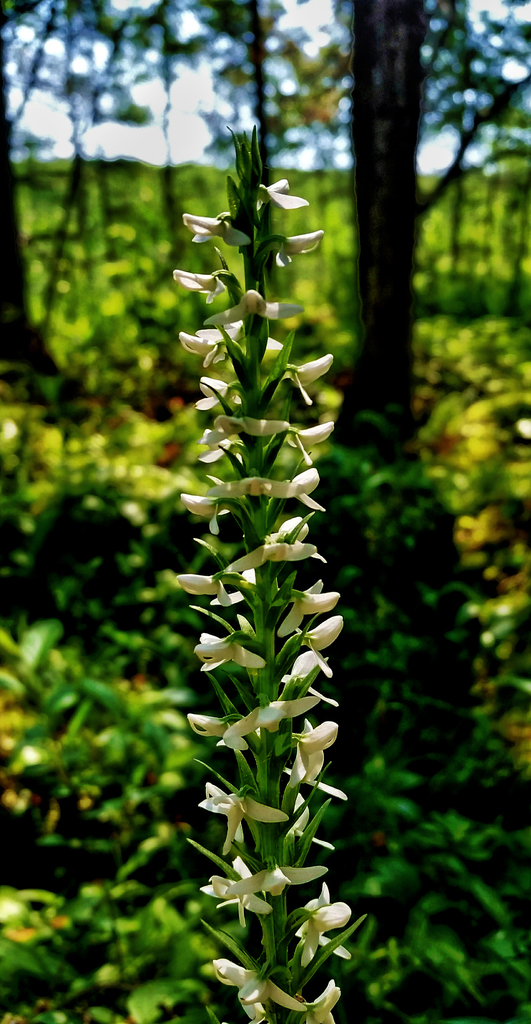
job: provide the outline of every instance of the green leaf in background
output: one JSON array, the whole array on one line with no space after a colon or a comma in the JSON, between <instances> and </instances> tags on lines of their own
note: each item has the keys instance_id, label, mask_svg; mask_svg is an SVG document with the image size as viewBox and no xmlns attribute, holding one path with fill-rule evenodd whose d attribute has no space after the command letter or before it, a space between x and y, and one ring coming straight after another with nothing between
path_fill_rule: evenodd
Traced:
<instances>
[{"instance_id":1,"label":"green leaf in background","mask_svg":"<svg viewBox=\"0 0 531 1024\"><path fill-rule=\"evenodd\" d=\"M25 632L20 644L20 655L31 668L37 668L44 658L63 636L64 630L62 623L57 619L50 619L36 622Z\"/></svg>"},{"instance_id":2,"label":"green leaf in background","mask_svg":"<svg viewBox=\"0 0 531 1024\"><path fill-rule=\"evenodd\" d=\"M24 695L25 690L23 684L14 676L5 669L1 667L0 672L0 688L8 691L18 696Z\"/></svg>"},{"instance_id":3,"label":"green leaf in background","mask_svg":"<svg viewBox=\"0 0 531 1024\"><path fill-rule=\"evenodd\" d=\"M80 1016L58 1010L56 1011L47 1011L33 1018L33 1024L80 1024Z\"/></svg>"},{"instance_id":4,"label":"green leaf in background","mask_svg":"<svg viewBox=\"0 0 531 1024\"><path fill-rule=\"evenodd\" d=\"M171 1010L179 997L181 987L180 983L170 979L160 979L144 983L128 997L126 1005L130 1014L134 1019L136 1024L155 1024L161 1017L164 1010Z\"/></svg>"}]
</instances>

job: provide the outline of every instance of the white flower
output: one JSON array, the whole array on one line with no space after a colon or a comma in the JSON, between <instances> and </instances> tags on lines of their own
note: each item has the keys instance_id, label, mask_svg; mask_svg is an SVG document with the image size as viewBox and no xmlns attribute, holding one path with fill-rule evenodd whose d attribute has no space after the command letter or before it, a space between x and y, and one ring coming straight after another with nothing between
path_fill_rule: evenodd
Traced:
<instances>
[{"instance_id":1,"label":"white flower","mask_svg":"<svg viewBox=\"0 0 531 1024\"><path fill-rule=\"evenodd\" d=\"M290 674L283 676L281 681L287 685L296 679L297 680L303 681L316 666L321 667L318 656L312 649L299 655L294 664ZM340 706L337 701L320 693L311 686L307 693L316 695L323 701L336 707Z\"/></svg>"},{"instance_id":2,"label":"white flower","mask_svg":"<svg viewBox=\"0 0 531 1024\"><path fill-rule=\"evenodd\" d=\"M294 439L288 438L289 444L298 447L307 466L312 466L312 461L307 452L308 448L327 439L334 429L335 425L333 421L329 421L309 428L293 431L294 435Z\"/></svg>"},{"instance_id":3,"label":"white flower","mask_svg":"<svg viewBox=\"0 0 531 1024\"><path fill-rule=\"evenodd\" d=\"M238 882L230 884L227 894L234 896L255 893L259 891L270 892L275 896L280 895L286 886L294 884L305 884L322 876L329 870L325 867L321 866L305 868L298 868L289 866L277 867L271 870L263 870Z\"/></svg>"},{"instance_id":4,"label":"white flower","mask_svg":"<svg viewBox=\"0 0 531 1024\"><path fill-rule=\"evenodd\" d=\"M250 669L255 669L264 667L266 663L263 658L231 641L230 637L222 638L203 632L200 637L200 642L194 649L197 656L205 663L200 671L212 671L225 662L231 661Z\"/></svg>"},{"instance_id":5,"label":"white flower","mask_svg":"<svg viewBox=\"0 0 531 1024\"><path fill-rule=\"evenodd\" d=\"M173 279L178 283L188 290L207 294L207 304L211 303L216 296L220 294L225 290L225 286L219 278L212 275L195 274L177 269L173 271Z\"/></svg>"},{"instance_id":6,"label":"white flower","mask_svg":"<svg viewBox=\"0 0 531 1024\"><path fill-rule=\"evenodd\" d=\"M288 195L289 189L289 183L287 179L281 179L268 187L261 185L259 187L259 205L271 200L273 205L283 209L294 209L310 205L304 198Z\"/></svg>"},{"instance_id":7,"label":"white flower","mask_svg":"<svg viewBox=\"0 0 531 1024\"><path fill-rule=\"evenodd\" d=\"M304 615L311 615L329 611L335 607L340 596L339 592L332 592L322 593L323 581L319 581L304 592L294 592L299 595L294 598L292 608L276 632L279 637L285 636L297 629L301 624Z\"/></svg>"},{"instance_id":8,"label":"white flower","mask_svg":"<svg viewBox=\"0 0 531 1024\"><path fill-rule=\"evenodd\" d=\"M320 701L315 695L294 700L276 701L271 703L265 707L256 709L247 716L232 724L228 723L222 719L193 713L186 715L192 728L198 735L223 737L223 744L233 749L248 750L248 745L243 737L258 729L264 728L271 732L278 731L280 722L286 718L291 718L308 711Z\"/></svg>"},{"instance_id":9,"label":"white flower","mask_svg":"<svg viewBox=\"0 0 531 1024\"><path fill-rule=\"evenodd\" d=\"M217 599L216 603L225 607L229 607L243 600L243 595L238 592L229 595L226 591L224 586L221 580L217 580L212 576L206 576L195 574L179 574L176 578L182 588L188 593L194 595L214 595Z\"/></svg>"},{"instance_id":10,"label":"white flower","mask_svg":"<svg viewBox=\"0 0 531 1024\"><path fill-rule=\"evenodd\" d=\"M271 319L289 318L303 312L303 307L296 304L272 302L268 302L255 290L247 290L237 305L210 317L205 321L205 325L222 325L231 324L236 320L244 319L247 315L254 314Z\"/></svg>"},{"instance_id":11,"label":"white flower","mask_svg":"<svg viewBox=\"0 0 531 1024\"><path fill-rule=\"evenodd\" d=\"M210 365L225 359L225 339L217 329L198 330L197 335L190 335L185 332L179 332L179 338L184 349L189 352L203 356L203 365L206 369ZM232 324L226 328L230 338L236 338L240 331L243 322L239 321Z\"/></svg>"},{"instance_id":12,"label":"white flower","mask_svg":"<svg viewBox=\"0 0 531 1024\"><path fill-rule=\"evenodd\" d=\"M343 617L339 615L329 618L305 634L302 643L310 647L316 657L317 661L325 675L330 678L333 674L332 670L319 652L334 642L337 638L343 627Z\"/></svg>"},{"instance_id":13,"label":"white flower","mask_svg":"<svg viewBox=\"0 0 531 1024\"><path fill-rule=\"evenodd\" d=\"M218 512L218 503L207 497L202 497L181 493L181 500L188 511L203 518L209 519L209 526L210 532L216 535L219 534L218 515L228 514L228 510L222 510Z\"/></svg>"},{"instance_id":14,"label":"white flower","mask_svg":"<svg viewBox=\"0 0 531 1024\"><path fill-rule=\"evenodd\" d=\"M249 796L241 797L234 793L227 794L212 783L206 783L206 799L199 804L200 807L215 813L226 815L228 820L226 840L222 851L224 855L228 854L233 841L243 842L243 831L240 824L245 817L262 822L283 822L288 820L288 816L280 810L259 803Z\"/></svg>"},{"instance_id":15,"label":"white flower","mask_svg":"<svg viewBox=\"0 0 531 1024\"><path fill-rule=\"evenodd\" d=\"M296 933L297 937L305 939L301 960L302 967L307 966L314 957L319 945L324 945L331 940L324 937L324 932L336 928L344 927L350 919L351 911L347 904L340 902L331 904L328 887L323 883L320 896L306 904L304 909L312 912L312 916L306 921ZM351 955L342 945L333 950L338 955L345 959L350 959Z\"/></svg>"},{"instance_id":16,"label":"white flower","mask_svg":"<svg viewBox=\"0 0 531 1024\"><path fill-rule=\"evenodd\" d=\"M298 561L307 557L313 557L320 558L314 545L302 543L296 540L293 544L283 543L267 543L263 545L232 563L227 567L227 571L233 571L240 572L261 566L267 561Z\"/></svg>"},{"instance_id":17,"label":"white flower","mask_svg":"<svg viewBox=\"0 0 531 1024\"><path fill-rule=\"evenodd\" d=\"M316 469L311 468L298 475L291 481L276 481L260 477L250 477L224 483L220 482L206 493L211 498L232 498L247 495L255 496L264 495L277 498L286 498L295 497L310 508L325 511L323 507L308 496L319 484L319 476Z\"/></svg>"},{"instance_id":18,"label":"white flower","mask_svg":"<svg viewBox=\"0 0 531 1024\"><path fill-rule=\"evenodd\" d=\"M206 411L214 407L218 404L219 400L216 393L217 392L224 398L229 390L230 385L219 379L206 377L202 377L199 382L199 386L201 391L205 397L195 403L195 408L202 411Z\"/></svg>"},{"instance_id":19,"label":"white flower","mask_svg":"<svg viewBox=\"0 0 531 1024\"><path fill-rule=\"evenodd\" d=\"M240 418L232 416L221 415L215 418L214 426L215 430L222 432L226 437L243 431L253 436L268 436L289 430L290 426L289 422L284 420L264 419L258 419L246 416Z\"/></svg>"},{"instance_id":20,"label":"white flower","mask_svg":"<svg viewBox=\"0 0 531 1024\"><path fill-rule=\"evenodd\" d=\"M201 736L222 736L228 727L226 722L221 719L209 716L192 713L186 715L189 723L194 732Z\"/></svg>"},{"instance_id":21,"label":"white flower","mask_svg":"<svg viewBox=\"0 0 531 1024\"><path fill-rule=\"evenodd\" d=\"M231 896L227 894L227 889L233 884L233 880L218 875L214 875L209 879L210 885L201 886L201 891L222 901L218 906L233 904L238 904L239 923L245 928L245 909L260 914L268 914L272 913L272 907L264 900L253 894L237 896ZM237 856L233 861L232 865L234 870L243 878L251 877L251 872L247 867L241 857Z\"/></svg>"},{"instance_id":22,"label":"white flower","mask_svg":"<svg viewBox=\"0 0 531 1024\"><path fill-rule=\"evenodd\" d=\"M302 397L307 405L312 405L313 403L305 389L306 385L313 382L327 372L333 361L333 357L330 353L318 359L309 362L297 367L292 366L284 376L292 379L295 384L299 387Z\"/></svg>"},{"instance_id":23,"label":"white flower","mask_svg":"<svg viewBox=\"0 0 531 1024\"><path fill-rule=\"evenodd\" d=\"M239 990L238 995L239 1001L252 1019L261 1019L264 1015L263 1002L269 999L289 1009L301 1012L306 1011L306 1005L283 991L271 980L258 978L257 973L243 968L225 959L221 958L212 962L219 981L224 984L237 986ZM252 1014L248 1012L252 1007L256 1007Z\"/></svg>"},{"instance_id":24,"label":"white flower","mask_svg":"<svg viewBox=\"0 0 531 1024\"><path fill-rule=\"evenodd\" d=\"M303 732L297 735L297 751L293 767L291 771L288 787L294 787L306 782L313 782L322 770L324 763L324 750L329 748L335 741L337 737L338 727L337 723L331 722L324 722L315 728L305 719Z\"/></svg>"},{"instance_id":25,"label":"white flower","mask_svg":"<svg viewBox=\"0 0 531 1024\"><path fill-rule=\"evenodd\" d=\"M307 1014L304 1024L334 1024L334 1020L331 1011L338 1001L341 995L341 991L332 979L317 1001L307 1005Z\"/></svg>"},{"instance_id":26,"label":"white flower","mask_svg":"<svg viewBox=\"0 0 531 1024\"><path fill-rule=\"evenodd\" d=\"M221 237L228 245L237 246L249 244L251 240L248 235L232 227L229 213L222 213L216 218L201 217L189 214L182 214L183 223L190 231L194 232L193 242L203 242L216 237Z\"/></svg>"},{"instance_id":27,"label":"white flower","mask_svg":"<svg viewBox=\"0 0 531 1024\"><path fill-rule=\"evenodd\" d=\"M309 808L306 807L287 834L296 837L302 836L310 818ZM328 849L334 851L335 847L329 842L318 839L314 837L311 841L316 844ZM295 801L295 812L304 802L304 798L298 792ZM285 769L289 775L289 770Z\"/></svg>"},{"instance_id":28,"label":"white flower","mask_svg":"<svg viewBox=\"0 0 531 1024\"><path fill-rule=\"evenodd\" d=\"M285 432L289 429L290 425L287 421L263 419L258 419L250 417L237 417L225 415L219 415L214 422L214 429L207 429L198 441L199 444L205 444L209 446L210 451L199 456L199 460L205 462L213 462L220 458L230 446L229 438L244 431L253 436L270 436L276 433Z\"/></svg>"},{"instance_id":29,"label":"white flower","mask_svg":"<svg viewBox=\"0 0 531 1024\"><path fill-rule=\"evenodd\" d=\"M280 267L285 266L291 262L291 255L306 253L316 249L324 234L325 231L320 230L313 232L294 236L286 237L276 257L276 264Z\"/></svg>"},{"instance_id":30,"label":"white flower","mask_svg":"<svg viewBox=\"0 0 531 1024\"><path fill-rule=\"evenodd\" d=\"M319 698L311 696L298 699L284 701L280 700L272 702L266 706L254 709L251 713L227 728L223 735L224 744L234 749L245 750L249 747L243 737L259 729L264 728L271 732L278 732L279 725L282 720L306 713L319 702Z\"/></svg>"}]
</instances>

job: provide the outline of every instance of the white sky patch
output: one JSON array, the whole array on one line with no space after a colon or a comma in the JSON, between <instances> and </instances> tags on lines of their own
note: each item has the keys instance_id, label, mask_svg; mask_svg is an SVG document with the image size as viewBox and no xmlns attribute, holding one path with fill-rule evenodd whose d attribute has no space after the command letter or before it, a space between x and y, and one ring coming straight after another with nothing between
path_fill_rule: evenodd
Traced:
<instances>
[{"instance_id":1,"label":"white sky patch","mask_svg":"<svg viewBox=\"0 0 531 1024\"><path fill-rule=\"evenodd\" d=\"M158 166L165 165L167 156L167 147L162 129L157 125L131 126L110 121L96 125L85 133L83 147L85 155L89 157L101 157L107 159L113 159L124 157L138 160Z\"/></svg>"},{"instance_id":2,"label":"white sky patch","mask_svg":"<svg viewBox=\"0 0 531 1024\"><path fill-rule=\"evenodd\" d=\"M20 126L25 131L35 138L51 141L52 151L52 157L59 159L70 159L74 154L72 139L72 125L69 116L49 94L43 91L36 91L31 101L27 103Z\"/></svg>"},{"instance_id":3,"label":"white sky patch","mask_svg":"<svg viewBox=\"0 0 531 1024\"><path fill-rule=\"evenodd\" d=\"M153 63L153 79L131 87L131 95L134 102L149 109L152 124L139 126L110 120L94 126L85 133L82 142L84 156L123 157L161 165L170 157L173 163L207 163L212 161L204 152L211 141L211 134L200 114L214 111L226 117L221 98L216 91L209 62L205 59L194 69L182 65L171 89L171 104L167 143L164 137L163 118L166 105L166 93L155 67L159 59L158 51L152 49L143 55ZM45 90L33 92L26 106L21 128L35 138L45 141L46 158L69 158L73 154L71 122L65 104ZM281 30L303 30L310 39L304 50L313 57L327 41L335 23L332 0L284 0L285 12L280 19ZM457 138L454 128L447 127L419 147L418 170L425 174L443 173L450 165L456 152ZM479 28L482 10L503 22L507 15L507 0L468 0L470 20ZM91 56L96 71L102 71L108 62L110 49L106 40L94 40ZM153 8L155 0L110 0L113 8L121 12L133 9L146 12ZM504 78L508 81L517 81L528 73L515 55L504 65ZM200 29L199 20L189 11L182 15L180 29L183 40L190 38ZM310 168L315 165L310 144L294 155L286 155L286 167L295 160L298 166ZM45 51L51 58L64 59L65 47L60 39L53 37L45 41ZM336 166L349 166L350 154L341 147L339 138L334 149ZM531 22L531 0L514 11L515 21ZM18 83L10 89L10 110L16 109L22 96ZM19 35L27 44L35 40L35 32L30 26L20 26ZM87 58L78 54L75 70L86 70ZM249 100L244 97L246 111ZM124 86L128 85L124 71ZM264 0L264 14L268 5ZM290 91L289 81L285 91Z\"/></svg>"},{"instance_id":4,"label":"white sky patch","mask_svg":"<svg viewBox=\"0 0 531 1024\"><path fill-rule=\"evenodd\" d=\"M459 135L456 129L451 126L445 126L438 134L419 146L417 154L417 171L421 174L440 174L447 170L456 155L459 142Z\"/></svg>"}]
</instances>

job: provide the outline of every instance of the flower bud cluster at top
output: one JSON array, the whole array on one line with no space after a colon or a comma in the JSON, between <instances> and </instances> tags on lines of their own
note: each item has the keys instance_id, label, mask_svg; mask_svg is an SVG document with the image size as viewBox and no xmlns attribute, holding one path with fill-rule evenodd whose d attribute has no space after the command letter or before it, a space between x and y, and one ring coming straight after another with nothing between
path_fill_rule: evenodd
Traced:
<instances>
[{"instance_id":1,"label":"flower bud cluster at top","mask_svg":"<svg viewBox=\"0 0 531 1024\"><path fill-rule=\"evenodd\" d=\"M267 300L266 279L274 255L280 268L294 255L309 252L321 242L322 230L291 237L271 231L272 207L285 211L308 205L304 199L291 195L285 178L266 188L261 182L262 169L255 131L252 138L235 139L237 182L228 177L228 211L215 218L184 214L182 219L198 244L211 240L238 247L243 260L244 284L231 272L218 249L221 268L208 275L176 270L173 277L182 287L207 295L207 304L227 290L230 307L209 317L195 335L180 333L183 348L203 357L203 368L227 367L226 378L202 376L197 409L217 411L212 425L199 439L202 462L224 461L227 479L209 478L213 484L204 496L182 494L183 505L192 513L209 521L211 533L219 533L218 516L231 512L241 531L245 552L229 564L204 540L218 568L212 575L182 574L177 577L183 589L193 595L208 595L216 610L198 609L217 623L217 633L203 632L194 651L210 674L223 665L223 686L214 674L211 679L221 707L220 716L188 714L192 729L235 751L238 782L207 783L203 809L226 818L227 828L221 854L196 845L219 869L202 889L222 906L236 905L242 926L247 911L258 916L262 927L262 948L253 953L230 939L228 945L240 964L221 958L213 962L218 981L237 988L240 1005L251 1020L291 1024L333 1024L332 1010L341 993L333 980L313 1002L304 988L332 952L347 959L351 955L342 944L363 919L345 929L352 911L344 902L333 903L324 882L319 896L288 913L287 890L319 880L329 869L305 864L316 847L334 848L316 835L328 802L313 808L318 791L344 799L346 794L323 783L324 753L336 740L338 726L334 721L294 723L323 702L338 706L312 686L320 672L333 676L324 652L340 633L344 621L337 613L318 623L315 617L334 610L340 594L324 591L321 579L305 590L297 589L293 562L309 559L324 561L307 537L311 515L322 508L311 496L320 480L311 458L312 447L330 436L333 421L299 429L288 420L293 389L289 386L279 415L269 416L273 400L277 403L283 379L296 386L305 405L313 404L306 388L328 370L333 358L328 355L301 365L290 362L294 331L281 343L269 337L269 321L292 317L304 311L296 304ZM293 477L280 479L274 465L286 442L295 454ZM286 517L285 506L293 498L311 511L305 516ZM245 615L230 611L235 604L245 607ZM226 945L224 933L210 929Z\"/></svg>"}]
</instances>

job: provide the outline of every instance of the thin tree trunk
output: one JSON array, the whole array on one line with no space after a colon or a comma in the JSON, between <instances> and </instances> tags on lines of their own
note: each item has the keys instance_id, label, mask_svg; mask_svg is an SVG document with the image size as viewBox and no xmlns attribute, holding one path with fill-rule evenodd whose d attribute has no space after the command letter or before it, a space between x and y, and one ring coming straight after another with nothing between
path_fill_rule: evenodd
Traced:
<instances>
[{"instance_id":1,"label":"thin tree trunk","mask_svg":"<svg viewBox=\"0 0 531 1024\"><path fill-rule=\"evenodd\" d=\"M410 406L410 344L412 313L411 281L416 203L416 151L422 80L420 49L425 33L425 14L422 0L354 0L354 58L353 129L359 241L359 281L364 337L363 350L345 394L345 400L336 430L342 443L351 443L354 415L361 410L381 413L394 405L401 438L409 436L413 427Z\"/></svg>"},{"instance_id":2,"label":"thin tree trunk","mask_svg":"<svg viewBox=\"0 0 531 1024\"><path fill-rule=\"evenodd\" d=\"M10 125L7 119L5 97L6 88L2 77L0 84L0 193L2 197L0 219L2 243L3 267L0 277L0 321L2 333L1 354L4 359L29 362L36 371L42 374L56 374L58 369L46 350L40 333L29 324L27 314L24 269L20 251L14 200L13 179L10 162ZM0 12L0 65L3 77L4 59L2 31L7 20L5 15Z\"/></svg>"},{"instance_id":3,"label":"thin tree trunk","mask_svg":"<svg viewBox=\"0 0 531 1024\"><path fill-rule=\"evenodd\" d=\"M253 41L249 47L249 56L254 69L255 97L255 116L258 123L259 145L263 168L262 180L264 184L268 185L268 156L266 139L267 133L267 121L265 112L264 73L265 43L263 27L259 11L258 0L250 0L251 31L253 35Z\"/></svg>"},{"instance_id":4,"label":"thin tree trunk","mask_svg":"<svg viewBox=\"0 0 531 1024\"><path fill-rule=\"evenodd\" d=\"M513 316L521 313L521 292L523 276L523 264L527 254L528 246L530 215L531 169L528 169L525 179L522 183L521 200L519 214L519 229L515 234L516 241L513 265L513 277L509 289L506 306L506 315ZM515 189L518 187L515 182Z\"/></svg>"}]
</instances>

